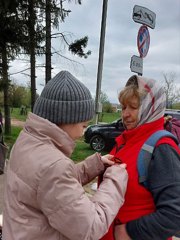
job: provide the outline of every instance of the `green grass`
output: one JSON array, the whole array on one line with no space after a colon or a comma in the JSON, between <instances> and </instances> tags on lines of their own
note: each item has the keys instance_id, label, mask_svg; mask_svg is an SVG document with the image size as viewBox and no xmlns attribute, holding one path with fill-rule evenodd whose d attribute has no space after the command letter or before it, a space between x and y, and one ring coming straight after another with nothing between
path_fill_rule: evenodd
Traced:
<instances>
[{"instance_id":1,"label":"green grass","mask_svg":"<svg viewBox=\"0 0 180 240\"><path fill-rule=\"evenodd\" d=\"M121 113L117 112L118 113L100 113L99 116L99 121L97 122L102 122L109 123L114 121L120 118L121 118ZM90 125L95 124L95 119L96 118L92 119L89 123Z\"/></svg>"},{"instance_id":2,"label":"green grass","mask_svg":"<svg viewBox=\"0 0 180 240\"><path fill-rule=\"evenodd\" d=\"M101 113L99 117L99 119L102 123L103 122L109 123L120 118L121 117L121 113L117 112L118 113Z\"/></svg>"},{"instance_id":3,"label":"green grass","mask_svg":"<svg viewBox=\"0 0 180 240\"><path fill-rule=\"evenodd\" d=\"M9 155L9 154L13 145L15 142L19 134L22 129L23 128L19 127L12 126L11 129L11 135L4 135L4 140L6 144L8 147L8 157Z\"/></svg>"},{"instance_id":4,"label":"green grass","mask_svg":"<svg viewBox=\"0 0 180 240\"><path fill-rule=\"evenodd\" d=\"M99 116L99 122L106 122L108 123L113 121L119 118L120 118L121 114L119 112L117 113L101 113ZM12 108L11 111L11 118L13 118L23 121L25 121L27 117L27 115L20 115L20 108ZM94 124L95 120L92 120L88 123L90 124ZM30 110L31 109L27 109L28 113Z\"/></svg>"},{"instance_id":5,"label":"green grass","mask_svg":"<svg viewBox=\"0 0 180 240\"><path fill-rule=\"evenodd\" d=\"M91 149L89 144L85 143L83 138L81 139L76 141L76 146L72 155L71 158L73 160L76 162L79 162L83 160L87 157L95 153L95 151ZM107 152L102 152L102 155L107 154Z\"/></svg>"},{"instance_id":6,"label":"green grass","mask_svg":"<svg viewBox=\"0 0 180 240\"><path fill-rule=\"evenodd\" d=\"M21 115L20 113L21 109L19 108L11 108L10 112L11 110L11 118L13 118L23 121L25 121L27 117L27 115ZM30 111L30 109L27 109L27 111Z\"/></svg>"},{"instance_id":7,"label":"green grass","mask_svg":"<svg viewBox=\"0 0 180 240\"><path fill-rule=\"evenodd\" d=\"M76 146L71 157L75 162L79 162L83 160L90 155L95 153L95 151L90 148L89 144L85 143L83 138L81 139L76 141Z\"/></svg>"}]
</instances>

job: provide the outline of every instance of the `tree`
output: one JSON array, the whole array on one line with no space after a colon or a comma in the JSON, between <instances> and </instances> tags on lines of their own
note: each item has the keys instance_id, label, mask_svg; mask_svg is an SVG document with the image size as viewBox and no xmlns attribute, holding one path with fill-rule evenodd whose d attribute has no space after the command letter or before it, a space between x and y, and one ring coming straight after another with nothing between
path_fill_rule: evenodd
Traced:
<instances>
[{"instance_id":1,"label":"tree","mask_svg":"<svg viewBox=\"0 0 180 240\"><path fill-rule=\"evenodd\" d=\"M51 78L51 40L52 36L51 31L51 25L58 27L59 23L59 19L64 22L65 17L69 15L70 10L65 10L63 4L66 0L19 0L0 0L0 68L0 73L2 77L1 86L3 87L4 95L5 128L5 133L9 134L11 130L10 121L10 116L8 90L10 81L8 73L9 64L15 57L21 53L26 54L30 57L30 67L31 89L31 107L32 111L36 98L36 54L40 55L46 53L46 82ZM58 33L62 36L70 51L78 56L86 58L90 53L90 51L85 53L84 49L87 45L88 40L87 36L69 44L64 34ZM44 12L48 13L45 16L47 18L46 25L46 30L44 26ZM42 45L47 33L46 42L46 46ZM75 1L79 4L81 4L81 0Z\"/></svg>"},{"instance_id":2,"label":"tree","mask_svg":"<svg viewBox=\"0 0 180 240\"><path fill-rule=\"evenodd\" d=\"M18 0L0 0L0 11L5 10L9 10L11 12L15 12L16 8L18 4Z\"/></svg>"},{"instance_id":3,"label":"tree","mask_svg":"<svg viewBox=\"0 0 180 240\"><path fill-rule=\"evenodd\" d=\"M42 18L40 18L40 10L38 10L45 6L44 5L44 1L42 0L20 0L22 1L17 1L16 7L14 11L17 13L18 19L18 20L24 28L25 29L23 37L19 39L19 43L18 43L21 47L21 52L30 56L30 68L31 90L31 108L33 111L33 107L36 99L36 55L39 55L44 54L44 48L41 43L45 40L45 30L43 22L45 20ZM15 25L17 24L17 21L14 21Z\"/></svg>"},{"instance_id":4,"label":"tree","mask_svg":"<svg viewBox=\"0 0 180 240\"><path fill-rule=\"evenodd\" d=\"M52 54L51 47L51 40L52 36L51 31L51 26L58 28L59 24L59 19L64 22L65 17L69 15L70 10L65 10L63 6L64 0L22 0L18 7L18 9L21 13L23 21L27 28L27 39L26 44L24 41L24 53L30 55L30 67L31 89L31 107L32 111L36 98L36 55L40 55L45 54L46 58L45 69L45 82L47 83L51 78L51 72L52 68L51 63L51 58ZM88 39L86 36L84 39L80 39L80 42L68 44L69 47L73 47L69 51L80 56L83 56L83 48L85 48L87 44ZM75 48L73 44L77 45L82 46L78 52L74 52L74 47ZM61 34L67 45L66 36L60 33ZM84 57L90 54L90 50L86 53L84 53ZM45 39L45 46L41 45ZM46 24L44 28L44 18ZM79 5L82 1L78 1Z\"/></svg>"},{"instance_id":5,"label":"tree","mask_svg":"<svg viewBox=\"0 0 180 240\"><path fill-rule=\"evenodd\" d=\"M179 100L180 102L180 87L175 86L175 84L176 74L174 72L171 72L167 73L163 73L164 81L164 85L165 83L164 87L166 95L167 104L167 108L172 108L172 106L173 104L178 102Z\"/></svg>"},{"instance_id":6,"label":"tree","mask_svg":"<svg viewBox=\"0 0 180 240\"><path fill-rule=\"evenodd\" d=\"M102 105L102 112L99 118L99 119L102 123L103 120L103 117L105 112L111 113L112 111L112 106L110 102L106 93L102 92L101 91L100 97L100 101Z\"/></svg>"},{"instance_id":7,"label":"tree","mask_svg":"<svg viewBox=\"0 0 180 240\"><path fill-rule=\"evenodd\" d=\"M20 52L20 47L22 42L22 38L23 40L25 39L26 31L19 16L17 9L16 8L17 4L16 0L12 1L12 6L11 4L7 4L3 1L1 0L0 3L0 54L2 66L1 77L2 77L1 82L1 86L3 90L4 94L4 102L5 124L5 133L10 135L11 131L10 115L9 100L9 85L10 81L8 75L9 62L14 59L16 55Z\"/></svg>"},{"instance_id":8,"label":"tree","mask_svg":"<svg viewBox=\"0 0 180 240\"><path fill-rule=\"evenodd\" d=\"M52 34L51 32L52 26L57 29L59 26L59 22L64 22L66 17L68 16L71 11L70 10L66 10L63 5L66 0L46 0L45 12L46 24L46 45L45 49L46 49L45 53L46 57L46 69L45 82L47 83L51 78L51 72L52 68L51 59L52 54L51 47L51 42ZM64 33L57 33L57 34L53 34L53 38L55 35L57 36L61 36L64 41L64 42L68 47L69 51L73 54L77 55L77 56L86 58L91 54L91 50L86 52L84 50L87 46L88 41L88 37L86 36L82 38L78 39L73 42L69 43ZM81 4L81 0L75 1L75 3ZM68 1L69 2L72 0Z\"/></svg>"},{"instance_id":9,"label":"tree","mask_svg":"<svg viewBox=\"0 0 180 240\"><path fill-rule=\"evenodd\" d=\"M30 107L31 105L31 97L30 90L29 86L25 87L27 86L18 85L14 80L13 84L10 85L9 94L10 101L10 105L13 107L17 107L19 108L23 105L27 107Z\"/></svg>"},{"instance_id":10,"label":"tree","mask_svg":"<svg viewBox=\"0 0 180 240\"><path fill-rule=\"evenodd\" d=\"M109 102L108 95L104 92L101 91L100 97L100 101L102 105L107 102Z\"/></svg>"},{"instance_id":11,"label":"tree","mask_svg":"<svg viewBox=\"0 0 180 240\"><path fill-rule=\"evenodd\" d=\"M46 67L45 80L46 84L51 78L51 71L52 67L51 60L51 1L47 0L46 1L46 11L45 9L46 15L46 54L45 52L46 58Z\"/></svg>"},{"instance_id":12,"label":"tree","mask_svg":"<svg viewBox=\"0 0 180 240\"><path fill-rule=\"evenodd\" d=\"M84 48L88 47L87 46L88 40L88 36L86 36L84 37L76 40L69 45L69 51L71 51L71 53L80 56L78 57L82 57L87 58L91 53L91 51L89 50L86 52L84 52Z\"/></svg>"},{"instance_id":13,"label":"tree","mask_svg":"<svg viewBox=\"0 0 180 240\"><path fill-rule=\"evenodd\" d=\"M27 37L26 42L24 41L22 47L24 51L24 53L30 56L30 67L31 89L31 110L33 110L33 107L36 100L36 55L40 55L44 54L44 49L41 45L45 38L45 32L43 22L43 18L40 18L39 10L44 4L43 0L21 0L21 2L18 7L18 10L21 14L21 18L27 30Z\"/></svg>"},{"instance_id":14,"label":"tree","mask_svg":"<svg viewBox=\"0 0 180 240\"><path fill-rule=\"evenodd\" d=\"M101 91L100 100L100 101L102 105L102 112L112 112L112 106L106 93L102 92Z\"/></svg>"},{"instance_id":15,"label":"tree","mask_svg":"<svg viewBox=\"0 0 180 240\"><path fill-rule=\"evenodd\" d=\"M113 112L112 105L110 102L106 102L105 104L104 102L103 108L103 112L110 113L112 113Z\"/></svg>"}]
</instances>

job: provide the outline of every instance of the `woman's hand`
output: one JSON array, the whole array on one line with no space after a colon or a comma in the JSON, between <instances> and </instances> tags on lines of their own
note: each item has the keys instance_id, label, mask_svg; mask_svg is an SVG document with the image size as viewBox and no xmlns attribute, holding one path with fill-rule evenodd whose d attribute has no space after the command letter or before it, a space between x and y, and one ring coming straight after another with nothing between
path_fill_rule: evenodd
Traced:
<instances>
[{"instance_id":1,"label":"woman's hand","mask_svg":"<svg viewBox=\"0 0 180 240\"><path fill-rule=\"evenodd\" d=\"M120 224L122 225L116 225L114 229L114 234L115 240L131 240L131 239L128 234L126 230L126 225L124 224Z\"/></svg>"},{"instance_id":2,"label":"woman's hand","mask_svg":"<svg viewBox=\"0 0 180 240\"><path fill-rule=\"evenodd\" d=\"M113 155L107 154L103 156L100 155L100 158L103 163L105 166L109 166L114 165L114 161L111 159L113 159Z\"/></svg>"},{"instance_id":3,"label":"woman's hand","mask_svg":"<svg viewBox=\"0 0 180 240\"><path fill-rule=\"evenodd\" d=\"M113 166L111 165L117 164L117 162L116 160L115 162L114 156L109 154L107 154L103 156L100 156L101 160L106 167L109 166ZM124 168L126 168L126 164L122 164L120 165ZM118 162L119 165L121 163L119 162Z\"/></svg>"}]
</instances>

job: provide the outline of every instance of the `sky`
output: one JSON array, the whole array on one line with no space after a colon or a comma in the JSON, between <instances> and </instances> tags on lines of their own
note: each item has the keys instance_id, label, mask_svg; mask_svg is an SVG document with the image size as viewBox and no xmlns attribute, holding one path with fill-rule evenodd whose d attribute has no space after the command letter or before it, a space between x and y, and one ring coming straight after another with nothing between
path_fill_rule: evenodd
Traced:
<instances>
[{"instance_id":1,"label":"sky","mask_svg":"<svg viewBox=\"0 0 180 240\"><path fill-rule=\"evenodd\" d=\"M142 25L134 21L132 17L134 5L138 5L147 8L156 14L156 22L154 30L148 27L150 38L150 43L149 50L145 58L143 58L143 76L156 79L157 81L162 82L164 78L163 73L168 74L172 72L176 74L175 83L179 88L180 84L180 0L109 0L108 3L106 25L106 32L104 49L103 68L101 86L101 91L107 94L108 98L111 103L118 103L118 94L125 84L129 77L135 73L131 71L130 67L131 57L134 55L139 56L137 41L137 37L139 29ZM88 42L87 51L91 49L91 55L86 59L71 55L60 38L53 39L52 44L54 52L59 51L65 58L53 53L52 60L52 77L62 70L68 70L88 87L94 98L96 94L99 52L102 11L103 0L83 0L81 5L70 3L65 6L72 11L64 22L59 24L59 29L54 30L54 32L62 32L67 35L69 41L86 36L89 38ZM29 81L28 77L22 73L13 74L27 68L27 64L16 59L11 65L10 71L14 80L20 83ZM45 81L44 72L44 68L37 67L36 71L37 79L37 91L40 95ZM44 64L44 57L37 58L37 64ZM29 70L25 73L29 74ZM70 62L67 58L71 59Z\"/></svg>"}]
</instances>

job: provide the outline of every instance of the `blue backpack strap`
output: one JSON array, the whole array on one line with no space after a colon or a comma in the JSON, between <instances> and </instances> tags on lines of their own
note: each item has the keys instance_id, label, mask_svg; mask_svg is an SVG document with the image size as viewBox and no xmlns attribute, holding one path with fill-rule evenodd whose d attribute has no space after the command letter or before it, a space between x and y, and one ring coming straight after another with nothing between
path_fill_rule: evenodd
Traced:
<instances>
[{"instance_id":1,"label":"blue backpack strap","mask_svg":"<svg viewBox=\"0 0 180 240\"><path fill-rule=\"evenodd\" d=\"M148 172L148 168L150 161L152 157L152 154L156 145L156 144L161 138L165 137L169 137L173 139L177 144L178 146L178 141L176 137L171 133L165 130L159 130L153 134L146 140L141 149L138 156L137 164L139 179L139 183L143 184L143 186L147 188L148 186L147 182Z\"/></svg>"}]
</instances>

